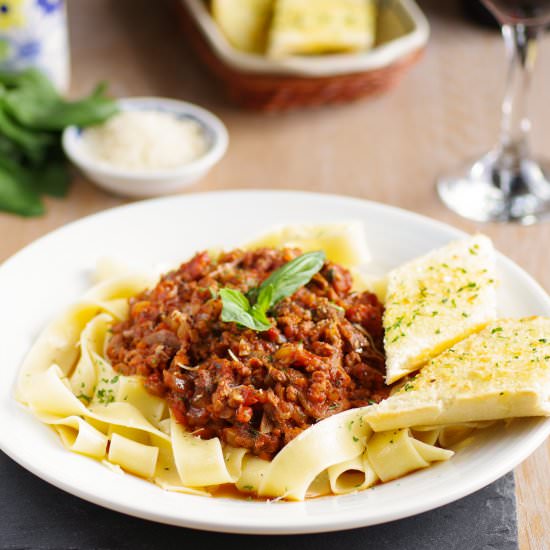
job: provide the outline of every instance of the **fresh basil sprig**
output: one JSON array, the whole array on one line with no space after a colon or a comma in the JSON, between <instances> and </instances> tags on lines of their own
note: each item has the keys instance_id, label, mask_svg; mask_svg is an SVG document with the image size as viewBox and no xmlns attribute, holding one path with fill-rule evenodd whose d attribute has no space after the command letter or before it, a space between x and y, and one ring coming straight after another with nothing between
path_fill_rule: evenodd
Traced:
<instances>
[{"instance_id":1,"label":"fresh basil sprig","mask_svg":"<svg viewBox=\"0 0 550 550\"><path fill-rule=\"evenodd\" d=\"M117 103L106 96L105 89L101 84L90 96L75 102L69 102L62 98L45 75L37 69L30 68L20 72L0 71L0 210L24 216L37 216L43 214L45 209L41 196L45 194L57 197L66 196L69 187L70 176L61 144L61 133L66 126L75 125L82 127L103 122L118 111Z\"/></svg>"},{"instance_id":2,"label":"fresh basil sprig","mask_svg":"<svg viewBox=\"0 0 550 550\"><path fill-rule=\"evenodd\" d=\"M234 322L257 331L264 331L272 327L264 313L263 318L258 315L258 311L254 311L247 297L241 292L234 289L224 288L219 291L223 306L221 317L222 321L227 322Z\"/></svg>"},{"instance_id":3,"label":"fresh basil sprig","mask_svg":"<svg viewBox=\"0 0 550 550\"><path fill-rule=\"evenodd\" d=\"M303 254L287 263L272 273L260 286L249 291L246 296L241 292L234 289L224 288L219 291L223 306L221 316L223 322L234 322L257 331L265 331L272 327L266 313L281 300L293 294L301 287L308 283L311 279L322 267L325 261L325 253L321 251L316 251Z\"/></svg>"}]
</instances>

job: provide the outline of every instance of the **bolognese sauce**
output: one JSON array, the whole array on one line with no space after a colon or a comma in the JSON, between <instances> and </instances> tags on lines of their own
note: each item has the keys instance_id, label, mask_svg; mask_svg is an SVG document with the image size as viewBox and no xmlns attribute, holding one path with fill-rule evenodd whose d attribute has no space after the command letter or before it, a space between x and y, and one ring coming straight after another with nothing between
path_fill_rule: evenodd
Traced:
<instances>
[{"instance_id":1,"label":"bolognese sauce","mask_svg":"<svg viewBox=\"0 0 550 550\"><path fill-rule=\"evenodd\" d=\"M115 369L124 375L143 375L148 391L166 398L176 420L204 440L217 436L230 445L246 448L259 457L270 459L285 445L309 426L333 414L379 401L387 397L389 391L384 382L383 328L382 323L383 306L371 292L353 292L350 271L328 260L307 284L279 302L269 311L270 329L257 331L221 319L222 303L218 293L224 287L246 292L258 287L270 274L300 254L298 249L277 249L262 248L253 251L233 250L214 257L202 251L175 270L163 276L155 287L129 299L129 318L113 326L107 354Z\"/></svg>"}]
</instances>

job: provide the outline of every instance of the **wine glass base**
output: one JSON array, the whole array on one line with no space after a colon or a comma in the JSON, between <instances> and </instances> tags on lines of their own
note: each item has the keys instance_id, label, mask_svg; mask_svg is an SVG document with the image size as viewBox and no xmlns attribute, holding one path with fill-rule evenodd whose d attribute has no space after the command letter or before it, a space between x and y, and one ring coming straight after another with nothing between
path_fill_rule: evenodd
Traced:
<instances>
[{"instance_id":1,"label":"wine glass base","mask_svg":"<svg viewBox=\"0 0 550 550\"><path fill-rule=\"evenodd\" d=\"M493 150L477 161L438 180L437 189L440 198L447 207L461 216L478 222L515 222L527 225L550 219L550 167L530 159L523 159L512 162Z\"/></svg>"}]
</instances>

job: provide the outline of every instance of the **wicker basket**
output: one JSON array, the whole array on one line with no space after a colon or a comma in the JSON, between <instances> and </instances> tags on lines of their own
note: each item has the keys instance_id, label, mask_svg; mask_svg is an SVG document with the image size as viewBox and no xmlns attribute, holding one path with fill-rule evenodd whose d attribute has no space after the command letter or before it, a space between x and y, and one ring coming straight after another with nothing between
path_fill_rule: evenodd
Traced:
<instances>
[{"instance_id":1,"label":"wicker basket","mask_svg":"<svg viewBox=\"0 0 550 550\"><path fill-rule=\"evenodd\" d=\"M215 77L220 80L229 98L235 103L245 108L266 111L281 111L295 108L347 102L363 97L379 94L395 85L411 65L421 57L429 33L427 22L417 6L410 0L395 3L411 22L410 32L375 49L376 57L370 53L323 57L337 58L340 64L324 63L319 59L303 59L291 65L277 64L257 56L237 52L226 42L200 0L181 0L177 5L184 33L199 57Z\"/></svg>"}]
</instances>

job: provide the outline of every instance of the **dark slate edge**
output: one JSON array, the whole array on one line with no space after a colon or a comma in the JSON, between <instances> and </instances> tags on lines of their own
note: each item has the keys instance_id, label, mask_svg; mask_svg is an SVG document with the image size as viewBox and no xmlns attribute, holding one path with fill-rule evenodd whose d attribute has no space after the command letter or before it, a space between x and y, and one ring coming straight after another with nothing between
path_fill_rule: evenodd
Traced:
<instances>
[{"instance_id":1,"label":"dark slate edge","mask_svg":"<svg viewBox=\"0 0 550 550\"><path fill-rule=\"evenodd\" d=\"M127 550L202 550L210 548L224 550L228 548L274 550L296 547L302 550L434 550L517 550L517 523L513 473L509 474L482 490L444 507L406 519L381 525L341 532L310 535L278 536L248 536L211 533L163 525L131 517L99 507L63 492L29 473L0 452L0 549L5 550Z\"/></svg>"}]
</instances>

